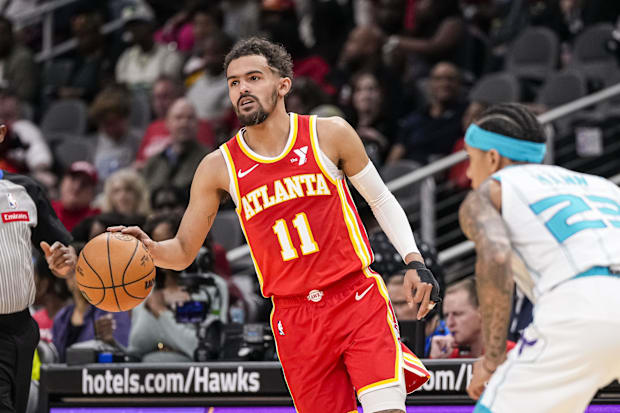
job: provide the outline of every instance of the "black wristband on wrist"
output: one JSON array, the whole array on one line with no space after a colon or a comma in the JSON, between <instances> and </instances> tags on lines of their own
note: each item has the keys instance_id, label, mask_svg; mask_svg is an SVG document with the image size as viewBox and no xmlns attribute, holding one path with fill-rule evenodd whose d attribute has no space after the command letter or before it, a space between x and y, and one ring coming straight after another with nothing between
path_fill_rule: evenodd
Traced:
<instances>
[{"instance_id":1,"label":"black wristband on wrist","mask_svg":"<svg viewBox=\"0 0 620 413\"><path fill-rule=\"evenodd\" d=\"M431 271L427 268L423 262L417 261L414 260L408 263L405 268L409 269L416 270L421 281L432 285L430 300L436 303L440 303L441 299L439 293L439 285L437 281Z\"/></svg>"}]
</instances>

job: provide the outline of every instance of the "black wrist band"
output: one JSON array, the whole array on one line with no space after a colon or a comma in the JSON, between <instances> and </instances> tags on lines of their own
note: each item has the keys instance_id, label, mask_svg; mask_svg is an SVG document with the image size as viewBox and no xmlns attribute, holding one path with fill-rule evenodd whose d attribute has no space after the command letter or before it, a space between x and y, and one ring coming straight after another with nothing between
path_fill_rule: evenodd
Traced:
<instances>
[{"instance_id":1,"label":"black wrist band","mask_svg":"<svg viewBox=\"0 0 620 413\"><path fill-rule=\"evenodd\" d=\"M414 260L410 262L406 265L407 270L408 269L415 269L413 270L427 269L426 265L422 262Z\"/></svg>"}]
</instances>

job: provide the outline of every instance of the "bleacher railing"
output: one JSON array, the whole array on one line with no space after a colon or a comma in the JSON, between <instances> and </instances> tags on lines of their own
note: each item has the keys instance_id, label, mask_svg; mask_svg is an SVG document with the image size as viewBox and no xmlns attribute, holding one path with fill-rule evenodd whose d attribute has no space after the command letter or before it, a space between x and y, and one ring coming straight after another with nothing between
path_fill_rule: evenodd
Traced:
<instances>
[{"instance_id":1,"label":"bleacher railing","mask_svg":"<svg viewBox=\"0 0 620 413\"><path fill-rule=\"evenodd\" d=\"M79 0L53 0L42 4L31 10L26 11L14 17L14 22L16 26L21 28L30 26L42 22L42 50L35 55L35 61L38 63L47 61L57 56L77 48L77 40L73 38L56 45L54 43L54 12ZM116 30L122 27L122 20L118 19L102 25L102 34L107 34Z\"/></svg>"},{"instance_id":2,"label":"bleacher railing","mask_svg":"<svg viewBox=\"0 0 620 413\"><path fill-rule=\"evenodd\" d=\"M434 245L435 231L435 189L434 176L467 159L466 151L462 150L454 153L407 174L388 182L387 186L392 192L421 182L420 188L420 231L422 239ZM538 120L544 125L548 124L575 112L609 99L620 94L620 83L550 110L538 116ZM470 241L465 241L439 252L439 260L443 265L473 251L475 245ZM249 248L246 244L227 252L227 259L232 262L249 256ZM611 179L620 185L620 174ZM553 163L552 154L544 162Z\"/></svg>"}]
</instances>

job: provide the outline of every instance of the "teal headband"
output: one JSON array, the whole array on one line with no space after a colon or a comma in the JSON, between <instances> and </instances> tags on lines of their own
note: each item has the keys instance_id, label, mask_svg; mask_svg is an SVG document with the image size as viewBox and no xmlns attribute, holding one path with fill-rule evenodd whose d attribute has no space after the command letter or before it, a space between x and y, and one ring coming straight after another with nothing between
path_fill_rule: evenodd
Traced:
<instances>
[{"instance_id":1,"label":"teal headband","mask_svg":"<svg viewBox=\"0 0 620 413\"><path fill-rule=\"evenodd\" d=\"M472 123L467 130L465 138L466 145L485 151L495 149L502 156L518 162L542 163L546 152L546 144L522 140L509 137L485 130Z\"/></svg>"}]
</instances>

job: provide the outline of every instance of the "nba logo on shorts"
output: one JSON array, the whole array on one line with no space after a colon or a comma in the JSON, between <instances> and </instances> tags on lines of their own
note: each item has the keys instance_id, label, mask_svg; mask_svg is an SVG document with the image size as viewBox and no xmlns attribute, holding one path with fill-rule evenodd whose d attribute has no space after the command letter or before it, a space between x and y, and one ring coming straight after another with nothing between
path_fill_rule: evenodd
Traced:
<instances>
[{"instance_id":1,"label":"nba logo on shorts","mask_svg":"<svg viewBox=\"0 0 620 413\"><path fill-rule=\"evenodd\" d=\"M284 336L285 334L283 330L283 326L280 320L279 320L277 324L278 331L280 335Z\"/></svg>"}]
</instances>

